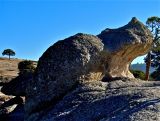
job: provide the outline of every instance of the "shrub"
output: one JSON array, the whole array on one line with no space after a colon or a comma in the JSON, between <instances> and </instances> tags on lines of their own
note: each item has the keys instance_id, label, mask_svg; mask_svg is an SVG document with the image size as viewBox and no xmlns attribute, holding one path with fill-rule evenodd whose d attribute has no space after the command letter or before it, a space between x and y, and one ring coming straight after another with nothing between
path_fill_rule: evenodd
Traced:
<instances>
[{"instance_id":1,"label":"shrub","mask_svg":"<svg viewBox=\"0 0 160 121\"><path fill-rule=\"evenodd\" d=\"M145 73L143 71L137 70L131 70L131 73L135 76L133 77L138 78L144 80L145 78Z\"/></svg>"},{"instance_id":2,"label":"shrub","mask_svg":"<svg viewBox=\"0 0 160 121\"><path fill-rule=\"evenodd\" d=\"M18 68L20 72L20 74L25 74L23 73L29 72L33 73L35 71L35 67L32 61L26 60L19 62L18 67Z\"/></svg>"}]
</instances>

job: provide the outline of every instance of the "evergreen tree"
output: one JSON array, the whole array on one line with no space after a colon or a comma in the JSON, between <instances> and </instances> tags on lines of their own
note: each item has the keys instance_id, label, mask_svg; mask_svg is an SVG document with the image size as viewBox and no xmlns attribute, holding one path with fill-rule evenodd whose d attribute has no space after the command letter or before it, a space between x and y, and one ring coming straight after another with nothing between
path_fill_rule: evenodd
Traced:
<instances>
[{"instance_id":1,"label":"evergreen tree","mask_svg":"<svg viewBox=\"0 0 160 121\"><path fill-rule=\"evenodd\" d=\"M152 55L152 51L156 50L157 48L160 44L160 18L158 17L155 16L148 18L146 22L147 27L149 28L153 35L153 42L152 47L150 51L150 53L149 51L145 59L146 65L146 73L145 80L149 80L149 70L151 65L151 61L152 57L151 57Z\"/></svg>"},{"instance_id":2,"label":"evergreen tree","mask_svg":"<svg viewBox=\"0 0 160 121\"><path fill-rule=\"evenodd\" d=\"M155 70L151 75L151 77L152 77L156 80L160 80L160 47L157 47L156 49L152 51L151 58L151 66L155 68L156 72Z\"/></svg>"}]
</instances>

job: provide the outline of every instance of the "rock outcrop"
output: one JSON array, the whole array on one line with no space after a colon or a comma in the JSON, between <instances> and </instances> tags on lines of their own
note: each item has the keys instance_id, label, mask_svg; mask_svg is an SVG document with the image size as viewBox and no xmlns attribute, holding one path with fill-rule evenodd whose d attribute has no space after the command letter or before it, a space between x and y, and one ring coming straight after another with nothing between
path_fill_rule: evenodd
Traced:
<instances>
[{"instance_id":1,"label":"rock outcrop","mask_svg":"<svg viewBox=\"0 0 160 121\"><path fill-rule=\"evenodd\" d=\"M103 66L99 66L101 65L100 56L100 52L103 51L103 45L101 41L98 37L92 35L82 34L77 34L73 36L61 41L57 42L46 51L39 60L37 68L34 79L32 80L31 84L28 85L27 93L26 110L29 114L47 107L48 104L52 103L52 105L62 98L63 96L64 95L73 89L78 85L78 83L85 81L92 81L101 80L103 76Z\"/></svg>"},{"instance_id":2,"label":"rock outcrop","mask_svg":"<svg viewBox=\"0 0 160 121\"><path fill-rule=\"evenodd\" d=\"M25 106L26 114L26 121L67 121L71 120L78 121L82 121L107 120L112 120L112 117L118 116L116 111L124 105L128 106L132 100L137 94L141 92L137 88L137 92L123 88L123 81L121 88L121 83L115 83L118 86L114 89L110 89L110 85L114 85L114 81L110 83L105 82L101 82L102 78L125 77L130 78L134 78L132 74L129 71L129 65L133 59L140 55L145 54L149 49L151 45L152 41L152 37L150 31L140 22L134 17L128 24L120 28L112 30L110 29L104 30L100 35L96 36L85 34L77 34L66 39L59 41L49 48L42 56L39 60L37 68L33 80L29 82L26 91L26 102ZM140 99L146 96L145 95L146 89L141 97L134 98L142 100ZM126 106L124 109L129 110ZM145 97L148 99L151 97ZM136 81L133 86L137 83ZM129 96L131 98L126 98ZM118 104L120 101L120 105ZM123 111L122 109L119 110Z\"/></svg>"},{"instance_id":3,"label":"rock outcrop","mask_svg":"<svg viewBox=\"0 0 160 121\"><path fill-rule=\"evenodd\" d=\"M160 121L160 82L148 82L140 80L132 79L133 80L127 79L120 79L115 81L107 82L99 82L101 81L87 83L79 86L73 91L68 94L60 101L55 105L50 105L49 109L34 113L29 116L28 121Z\"/></svg>"},{"instance_id":4,"label":"rock outcrop","mask_svg":"<svg viewBox=\"0 0 160 121\"><path fill-rule=\"evenodd\" d=\"M107 29L101 32L98 36L102 41L102 42L104 45L104 51L109 53L109 56L106 58L108 58L106 62L106 75L112 77L125 77L134 78L132 74L130 73L129 68L130 65L133 60L137 57L143 55L149 51L152 41L152 35L148 29L140 22L134 17L133 17L131 21L126 25L117 29Z\"/></svg>"}]
</instances>

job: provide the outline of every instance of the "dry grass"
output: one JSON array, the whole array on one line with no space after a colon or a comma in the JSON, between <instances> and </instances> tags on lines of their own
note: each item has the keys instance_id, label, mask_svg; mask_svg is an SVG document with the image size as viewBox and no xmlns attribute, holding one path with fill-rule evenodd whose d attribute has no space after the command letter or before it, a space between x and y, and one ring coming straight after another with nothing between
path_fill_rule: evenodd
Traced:
<instances>
[{"instance_id":1,"label":"dry grass","mask_svg":"<svg viewBox=\"0 0 160 121\"><path fill-rule=\"evenodd\" d=\"M17 76L18 72L19 72L18 67L18 63L24 60L18 59L13 59L9 60L8 58L0 58L0 76L5 77L13 77Z\"/></svg>"},{"instance_id":2,"label":"dry grass","mask_svg":"<svg viewBox=\"0 0 160 121\"><path fill-rule=\"evenodd\" d=\"M25 60L21 59L10 59L10 60L7 58L1 58L0 56L0 78L1 76L4 77L16 77L17 76L19 71L18 68L18 63ZM33 61L33 62L36 68L37 65L37 62L35 61Z\"/></svg>"}]
</instances>

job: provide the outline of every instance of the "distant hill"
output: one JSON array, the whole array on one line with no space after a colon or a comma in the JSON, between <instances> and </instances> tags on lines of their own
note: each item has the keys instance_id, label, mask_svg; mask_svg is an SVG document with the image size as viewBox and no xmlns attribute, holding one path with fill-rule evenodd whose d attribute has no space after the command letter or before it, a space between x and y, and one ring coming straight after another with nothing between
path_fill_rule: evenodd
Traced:
<instances>
[{"instance_id":1,"label":"distant hill","mask_svg":"<svg viewBox=\"0 0 160 121\"><path fill-rule=\"evenodd\" d=\"M139 70L145 72L146 68L146 66L143 62L142 64L133 64L129 67L134 70ZM150 69L150 73L151 73L156 70L152 67Z\"/></svg>"}]
</instances>

